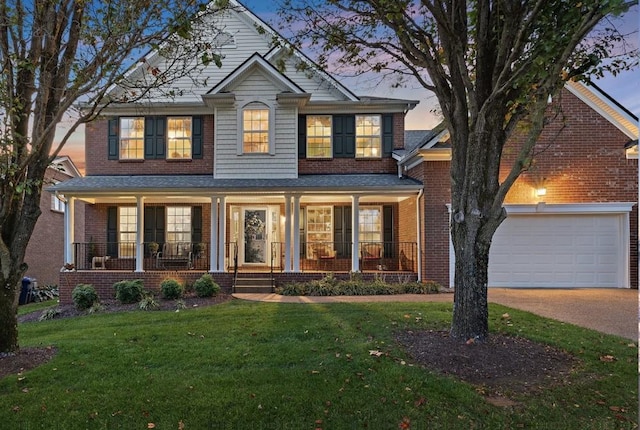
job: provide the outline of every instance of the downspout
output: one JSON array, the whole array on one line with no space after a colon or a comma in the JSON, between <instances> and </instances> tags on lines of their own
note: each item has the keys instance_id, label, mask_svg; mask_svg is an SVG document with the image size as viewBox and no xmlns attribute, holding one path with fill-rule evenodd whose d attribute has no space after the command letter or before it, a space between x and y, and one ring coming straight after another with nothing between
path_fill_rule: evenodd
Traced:
<instances>
[{"instance_id":1,"label":"downspout","mask_svg":"<svg viewBox=\"0 0 640 430\"><path fill-rule=\"evenodd\" d=\"M421 248L421 230L420 207L420 199L424 193L424 188L419 190L416 200L416 214L417 242L417 269L418 273L417 280L419 283L422 279L422 275L421 253L422 246Z\"/></svg>"}]
</instances>

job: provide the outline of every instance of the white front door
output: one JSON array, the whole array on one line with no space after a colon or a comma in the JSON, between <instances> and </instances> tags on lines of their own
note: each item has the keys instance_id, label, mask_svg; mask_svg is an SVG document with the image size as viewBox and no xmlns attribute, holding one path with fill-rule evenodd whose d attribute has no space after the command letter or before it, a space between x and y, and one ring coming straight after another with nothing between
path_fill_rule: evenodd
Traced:
<instances>
[{"instance_id":1,"label":"white front door","mask_svg":"<svg viewBox=\"0 0 640 430\"><path fill-rule=\"evenodd\" d=\"M272 243L279 240L279 207L275 206L249 206L245 207L232 207L232 229L231 234L238 245L238 260L239 266L270 266L272 257Z\"/></svg>"}]
</instances>

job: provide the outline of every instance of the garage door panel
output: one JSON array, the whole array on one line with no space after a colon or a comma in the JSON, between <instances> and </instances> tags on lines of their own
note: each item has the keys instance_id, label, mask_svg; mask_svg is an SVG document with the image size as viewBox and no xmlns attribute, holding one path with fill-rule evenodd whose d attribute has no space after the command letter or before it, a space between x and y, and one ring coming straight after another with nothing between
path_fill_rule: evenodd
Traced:
<instances>
[{"instance_id":1,"label":"garage door panel","mask_svg":"<svg viewBox=\"0 0 640 430\"><path fill-rule=\"evenodd\" d=\"M620 287L623 283L620 263L624 258L623 241L621 237L621 225L623 218L616 214L564 215L529 214L525 215L510 215L499 228L494 237L489 262L489 286L516 287Z\"/></svg>"}]
</instances>

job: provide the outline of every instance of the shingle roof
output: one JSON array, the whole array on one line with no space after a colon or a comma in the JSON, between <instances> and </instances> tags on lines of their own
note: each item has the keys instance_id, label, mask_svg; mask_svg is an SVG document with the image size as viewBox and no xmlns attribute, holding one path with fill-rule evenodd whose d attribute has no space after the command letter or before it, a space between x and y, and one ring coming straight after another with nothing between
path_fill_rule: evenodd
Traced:
<instances>
[{"instance_id":1,"label":"shingle roof","mask_svg":"<svg viewBox=\"0 0 640 430\"><path fill-rule=\"evenodd\" d=\"M342 175L301 175L297 178L279 179L214 179L212 175L146 175L124 176L88 176L80 178L75 178L52 186L49 190L61 193L76 194L116 192L129 193L137 192L194 193L236 192L333 191L418 191L422 186L420 182L409 178L400 178L396 175L390 174L354 174Z\"/></svg>"}]
</instances>

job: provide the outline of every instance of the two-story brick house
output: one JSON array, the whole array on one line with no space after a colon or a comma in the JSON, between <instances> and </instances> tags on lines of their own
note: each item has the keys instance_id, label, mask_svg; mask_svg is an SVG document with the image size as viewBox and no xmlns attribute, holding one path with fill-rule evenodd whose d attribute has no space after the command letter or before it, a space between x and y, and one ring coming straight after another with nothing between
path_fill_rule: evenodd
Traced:
<instances>
[{"instance_id":1,"label":"two-story brick house","mask_svg":"<svg viewBox=\"0 0 640 430\"><path fill-rule=\"evenodd\" d=\"M232 288L238 277L265 277L274 282L322 276L328 271L346 276L351 272L394 274L397 279L434 279L449 285L448 201L449 193L446 129L421 134L424 139L405 146L404 116L418 101L357 96L298 52L290 56L288 49L272 46L273 31L250 11L234 10L225 14L221 68L212 65L202 71L210 85L201 89L185 82L173 99L158 98L154 103L110 105L102 118L86 126L86 176L55 187L67 199L87 202L85 235L94 241L78 243L68 231L66 246L76 271L61 274L62 300L70 299L70 290L79 282L91 283L105 296L112 294L112 283L127 278L141 278L151 286L169 275L192 281L207 271L224 287ZM605 117L582 124L577 144L550 158L544 170L549 202L622 202L620 224L623 256L631 261L637 240L637 210L631 202L637 201L637 160L626 159L624 146L630 138L615 125L620 117ZM590 167L587 177L614 174L626 192L611 186L595 199L586 194L555 201L552 174L560 169L567 174L579 157L589 157L591 151L610 153L611 157ZM528 205L534 202L517 186L508 201ZM584 99L571 93L576 101L568 109L579 108L569 121L582 121ZM637 273L637 264L629 262L617 286L628 287L629 272ZM598 186L598 181L590 181L584 188ZM601 109L588 114L600 118ZM564 161L556 169L555 160Z\"/></svg>"}]
</instances>

